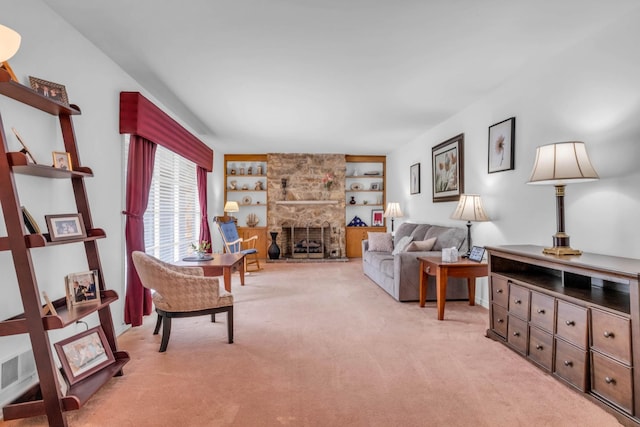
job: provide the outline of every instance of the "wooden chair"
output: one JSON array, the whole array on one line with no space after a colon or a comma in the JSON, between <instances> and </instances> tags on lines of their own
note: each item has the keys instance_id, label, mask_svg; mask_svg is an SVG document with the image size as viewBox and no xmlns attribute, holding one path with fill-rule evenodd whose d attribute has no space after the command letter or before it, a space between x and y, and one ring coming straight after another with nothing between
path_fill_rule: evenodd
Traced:
<instances>
[{"instance_id":1,"label":"wooden chair","mask_svg":"<svg viewBox=\"0 0 640 427\"><path fill-rule=\"evenodd\" d=\"M179 267L162 261L140 251L133 251L132 256L133 262L139 277L144 287L154 290L153 299L158 317L153 334L157 335L162 324L163 326L162 340L159 351L164 352L167 348L171 330L171 318L211 315L211 321L215 323L215 314L221 312L227 312L227 326L228 342L233 344L233 295L225 290L217 277L204 277L202 268L190 267Z\"/></svg>"},{"instance_id":2,"label":"wooden chair","mask_svg":"<svg viewBox=\"0 0 640 427\"><path fill-rule=\"evenodd\" d=\"M244 239L239 236L235 221L229 217L216 217L215 222L222 237L226 252L233 253L241 253L245 255L244 260L244 271L257 271L261 269L258 256L258 251L256 247L258 236L254 235L247 239ZM249 270L249 266L256 266L251 270Z\"/></svg>"}]
</instances>

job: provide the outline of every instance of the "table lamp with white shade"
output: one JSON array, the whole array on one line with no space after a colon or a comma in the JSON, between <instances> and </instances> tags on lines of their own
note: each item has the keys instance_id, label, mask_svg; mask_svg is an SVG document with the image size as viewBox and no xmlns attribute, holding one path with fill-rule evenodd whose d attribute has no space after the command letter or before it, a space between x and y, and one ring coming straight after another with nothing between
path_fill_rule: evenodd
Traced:
<instances>
[{"instance_id":1,"label":"table lamp with white shade","mask_svg":"<svg viewBox=\"0 0 640 427\"><path fill-rule=\"evenodd\" d=\"M462 257L468 257L472 248L471 231L471 222L489 221L490 220L483 207L482 201L479 195L475 194L462 194L460 197L459 202L454 212L451 217L453 219L467 221L468 235L467 237L468 249L467 253Z\"/></svg>"},{"instance_id":2,"label":"table lamp with white shade","mask_svg":"<svg viewBox=\"0 0 640 427\"><path fill-rule=\"evenodd\" d=\"M387 207L383 215L385 217L391 218L391 231L393 234L394 230L394 219L402 217L403 215L402 211L398 202L391 202L387 204Z\"/></svg>"},{"instance_id":3,"label":"table lamp with white shade","mask_svg":"<svg viewBox=\"0 0 640 427\"><path fill-rule=\"evenodd\" d=\"M227 201L224 208L224 212L229 214L228 216L234 221L236 221L236 219L232 214L239 211L239 206L237 202L235 201Z\"/></svg>"}]
</instances>

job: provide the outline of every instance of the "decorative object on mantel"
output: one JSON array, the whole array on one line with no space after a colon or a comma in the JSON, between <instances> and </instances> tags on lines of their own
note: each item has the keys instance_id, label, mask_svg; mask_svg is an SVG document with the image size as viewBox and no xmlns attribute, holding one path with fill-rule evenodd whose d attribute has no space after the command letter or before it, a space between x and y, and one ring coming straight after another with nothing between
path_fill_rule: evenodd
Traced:
<instances>
[{"instance_id":1,"label":"decorative object on mantel","mask_svg":"<svg viewBox=\"0 0 640 427\"><path fill-rule=\"evenodd\" d=\"M259 223L259 219L257 215L254 213L250 213L247 217L246 222L247 226L251 227L255 227Z\"/></svg>"},{"instance_id":2,"label":"decorative object on mantel","mask_svg":"<svg viewBox=\"0 0 640 427\"><path fill-rule=\"evenodd\" d=\"M331 173L327 173L323 176L322 181L323 185L326 190L331 190L331 188L334 182L335 178L333 174Z\"/></svg>"},{"instance_id":3,"label":"decorative object on mantel","mask_svg":"<svg viewBox=\"0 0 640 427\"><path fill-rule=\"evenodd\" d=\"M287 191L286 191L288 183L288 179L286 178L281 178L281 187L283 196L283 200L286 200L287 198Z\"/></svg>"},{"instance_id":4,"label":"decorative object on mantel","mask_svg":"<svg viewBox=\"0 0 640 427\"><path fill-rule=\"evenodd\" d=\"M462 194L456 209L451 216L451 219L462 220L466 220L468 229L467 238L467 244L468 250L462 257L469 257L472 246L471 233L471 221L489 221L490 219L484 210L481 198L476 194Z\"/></svg>"},{"instance_id":5,"label":"decorative object on mantel","mask_svg":"<svg viewBox=\"0 0 640 427\"><path fill-rule=\"evenodd\" d=\"M393 234L394 230L394 219L397 218L403 217L403 214L400 207L398 202L391 202L387 204L387 207L383 215L385 217L390 217L391 219L391 231Z\"/></svg>"},{"instance_id":6,"label":"decorative object on mantel","mask_svg":"<svg viewBox=\"0 0 640 427\"><path fill-rule=\"evenodd\" d=\"M272 241L271 244L268 249L268 253L269 259L276 260L274 259L279 259L280 255L280 249L278 245L277 244L276 240L278 233L279 232L270 232L271 237Z\"/></svg>"},{"instance_id":7,"label":"decorative object on mantel","mask_svg":"<svg viewBox=\"0 0 640 427\"><path fill-rule=\"evenodd\" d=\"M232 214L239 211L239 206L237 202L238 201L227 201L224 207L224 212L229 214L228 216L232 219L230 220L236 221L235 216L234 218Z\"/></svg>"},{"instance_id":8,"label":"decorative object on mantel","mask_svg":"<svg viewBox=\"0 0 640 427\"><path fill-rule=\"evenodd\" d=\"M562 142L539 146L536 150L536 157L533 169L528 184L550 184L555 186L557 231L553 238L553 247L544 249L542 253L557 255L581 255L582 251L570 248L570 237L565 232L564 207L565 184L570 183L577 183L598 180L599 176L591 164L584 142L573 141L569 142Z\"/></svg>"}]
</instances>

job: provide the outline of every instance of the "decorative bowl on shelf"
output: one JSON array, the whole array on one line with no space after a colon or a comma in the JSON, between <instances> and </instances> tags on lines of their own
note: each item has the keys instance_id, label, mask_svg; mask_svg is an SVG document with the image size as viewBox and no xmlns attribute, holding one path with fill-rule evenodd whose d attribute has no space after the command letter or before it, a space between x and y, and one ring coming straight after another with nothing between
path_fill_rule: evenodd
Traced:
<instances>
[{"instance_id":1,"label":"decorative bowl on shelf","mask_svg":"<svg viewBox=\"0 0 640 427\"><path fill-rule=\"evenodd\" d=\"M249 196L244 196L242 199L242 204L245 205L250 205L252 201L252 198Z\"/></svg>"},{"instance_id":2,"label":"decorative bowl on shelf","mask_svg":"<svg viewBox=\"0 0 640 427\"><path fill-rule=\"evenodd\" d=\"M351 190L358 191L363 189L363 185L360 183L352 183L350 187Z\"/></svg>"}]
</instances>

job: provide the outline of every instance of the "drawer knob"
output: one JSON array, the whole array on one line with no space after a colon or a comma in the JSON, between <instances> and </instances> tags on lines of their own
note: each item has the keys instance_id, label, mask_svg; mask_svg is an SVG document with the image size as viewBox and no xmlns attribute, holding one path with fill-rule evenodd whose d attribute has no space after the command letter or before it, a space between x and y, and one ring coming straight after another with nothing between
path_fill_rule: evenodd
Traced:
<instances>
[{"instance_id":1,"label":"drawer knob","mask_svg":"<svg viewBox=\"0 0 640 427\"><path fill-rule=\"evenodd\" d=\"M565 360L564 363L565 366L569 367L573 366L573 362L568 360Z\"/></svg>"},{"instance_id":2,"label":"drawer knob","mask_svg":"<svg viewBox=\"0 0 640 427\"><path fill-rule=\"evenodd\" d=\"M513 336L518 337L520 336L520 333L516 331L517 332L513 332Z\"/></svg>"},{"instance_id":3,"label":"drawer knob","mask_svg":"<svg viewBox=\"0 0 640 427\"><path fill-rule=\"evenodd\" d=\"M608 384L615 384L616 382L617 381L613 378L609 377L605 377L605 382Z\"/></svg>"},{"instance_id":4,"label":"drawer knob","mask_svg":"<svg viewBox=\"0 0 640 427\"><path fill-rule=\"evenodd\" d=\"M521 300L519 299L514 299L514 303L517 304L521 304Z\"/></svg>"},{"instance_id":5,"label":"drawer knob","mask_svg":"<svg viewBox=\"0 0 640 427\"><path fill-rule=\"evenodd\" d=\"M497 323L504 323L504 319L499 319L498 318Z\"/></svg>"},{"instance_id":6,"label":"drawer knob","mask_svg":"<svg viewBox=\"0 0 640 427\"><path fill-rule=\"evenodd\" d=\"M426 271L428 273L430 273L430 266L427 266Z\"/></svg>"},{"instance_id":7,"label":"drawer knob","mask_svg":"<svg viewBox=\"0 0 640 427\"><path fill-rule=\"evenodd\" d=\"M503 289L497 289L496 293L500 294L503 293Z\"/></svg>"},{"instance_id":8,"label":"drawer knob","mask_svg":"<svg viewBox=\"0 0 640 427\"><path fill-rule=\"evenodd\" d=\"M545 314L545 310L543 309L538 309L537 312L539 314Z\"/></svg>"},{"instance_id":9,"label":"drawer knob","mask_svg":"<svg viewBox=\"0 0 640 427\"><path fill-rule=\"evenodd\" d=\"M603 334L605 338L614 338L614 334L613 332L605 331Z\"/></svg>"},{"instance_id":10,"label":"drawer knob","mask_svg":"<svg viewBox=\"0 0 640 427\"><path fill-rule=\"evenodd\" d=\"M543 350L543 346L541 344L537 344L536 347L537 350Z\"/></svg>"},{"instance_id":11,"label":"drawer knob","mask_svg":"<svg viewBox=\"0 0 640 427\"><path fill-rule=\"evenodd\" d=\"M565 324L568 326L575 326L575 322L571 320L567 320L566 322L565 320Z\"/></svg>"}]
</instances>

